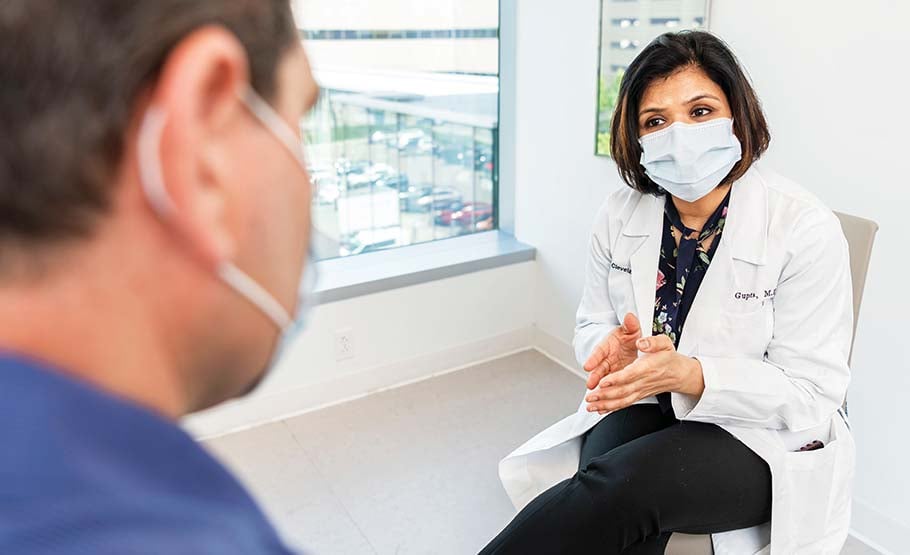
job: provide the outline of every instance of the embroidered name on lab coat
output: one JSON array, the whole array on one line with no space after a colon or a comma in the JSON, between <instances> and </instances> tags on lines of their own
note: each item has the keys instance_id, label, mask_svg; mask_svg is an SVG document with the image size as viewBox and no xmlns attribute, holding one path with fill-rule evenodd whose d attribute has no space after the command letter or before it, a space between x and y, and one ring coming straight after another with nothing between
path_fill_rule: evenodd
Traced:
<instances>
[{"instance_id":1,"label":"embroidered name on lab coat","mask_svg":"<svg viewBox=\"0 0 910 555\"><path fill-rule=\"evenodd\" d=\"M631 268L628 268L622 267L616 264L611 262L610 267L611 265L611 269L617 270L630 274L632 273Z\"/></svg>"},{"instance_id":2,"label":"embroidered name on lab coat","mask_svg":"<svg viewBox=\"0 0 910 555\"><path fill-rule=\"evenodd\" d=\"M765 301L772 300L776 294L776 288L772 289L765 289L761 295L755 292L745 292L739 291L735 292L734 297L735 299L740 300L747 301L752 299L761 300L763 305Z\"/></svg>"},{"instance_id":3,"label":"embroidered name on lab coat","mask_svg":"<svg viewBox=\"0 0 910 555\"><path fill-rule=\"evenodd\" d=\"M759 299L758 295L754 292L735 292L734 297L738 300L742 300Z\"/></svg>"}]
</instances>

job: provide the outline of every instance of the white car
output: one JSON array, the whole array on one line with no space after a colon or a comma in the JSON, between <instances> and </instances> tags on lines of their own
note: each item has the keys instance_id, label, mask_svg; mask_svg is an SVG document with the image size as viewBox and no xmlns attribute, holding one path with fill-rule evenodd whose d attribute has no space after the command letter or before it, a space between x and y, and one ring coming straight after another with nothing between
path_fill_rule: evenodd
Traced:
<instances>
[{"instance_id":1,"label":"white car","mask_svg":"<svg viewBox=\"0 0 910 555\"><path fill-rule=\"evenodd\" d=\"M341 191L340 181L335 171L331 169L321 168L309 168L309 173L313 190L314 197L317 203L325 205L328 204L334 204L340 195Z\"/></svg>"},{"instance_id":2,"label":"white car","mask_svg":"<svg viewBox=\"0 0 910 555\"><path fill-rule=\"evenodd\" d=\"M342 256L345 256L364 253L402 245L402 230L400 226L363 230L355 233L350 236L343 239L340 246L339 251Z\"/></svg>"}]
</instances>

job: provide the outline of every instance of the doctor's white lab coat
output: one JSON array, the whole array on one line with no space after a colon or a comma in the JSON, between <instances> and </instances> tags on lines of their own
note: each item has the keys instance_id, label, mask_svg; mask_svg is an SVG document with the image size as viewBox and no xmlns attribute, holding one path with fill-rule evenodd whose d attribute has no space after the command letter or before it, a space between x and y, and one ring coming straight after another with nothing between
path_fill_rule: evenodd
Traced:
<instances>
[{"instance_id":1,"label":"doctor's white lab coat","mask_svg":"<svg viewBox=\"0 0 910 555\"><path fill-rule=\"evenodd\" d=\"M706 388L699 400L673 392L672 405L678 419L718 424L768 462L772 475L773 508L770 524L713 535L715 554L773 553L771 554L838 554L848 534L855 453L854 443L841 408L849 380L848 356L852 330L852 295L848 248L836 216L804 188L755 165L732 188L726 224L717 249L687 318L677 351L701 360ZM610 196L597 217L591 241L584 294L578 310L574 344L578 364L583 364L598 343L630 312L637 314L645 336L651 334L665 199L622 188ZM499 463L500 478L515 506L520 509L545 489L576 473L582 435L604 417L586 411L583 397L578 411L535 436ZM796 450L815 439L823 441L825 448L804 453ZM657 402L653 397L639 402Z\"/></svg>"}]
</instances>

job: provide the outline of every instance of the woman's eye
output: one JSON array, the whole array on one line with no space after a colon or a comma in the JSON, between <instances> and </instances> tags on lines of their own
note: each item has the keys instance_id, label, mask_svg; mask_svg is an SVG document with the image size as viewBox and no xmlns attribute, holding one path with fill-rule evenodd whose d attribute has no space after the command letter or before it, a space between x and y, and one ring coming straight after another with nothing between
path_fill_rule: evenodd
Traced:
<instances>
[{"instance_id":1,"label":"woman's eye","mask_svg":"<svg viewBox=\"0 0 910 555\"><path fill-rule=\"evenodd\" d=\"M696 108L692 113L693 117L702 117L710 114L711 110L707 108Z\"/></svg>"},{"instance_id":2,"label":"woman's eye","mask_svg":"<svg viewBox=\"0 0 910 555\"><path fill-rule=\"evenodd\" d=\"M645 123L645 127L647 128L651 128L659 126L663 124L664 120L661 118L652 118Z\"/></svg>"}]
</instances>

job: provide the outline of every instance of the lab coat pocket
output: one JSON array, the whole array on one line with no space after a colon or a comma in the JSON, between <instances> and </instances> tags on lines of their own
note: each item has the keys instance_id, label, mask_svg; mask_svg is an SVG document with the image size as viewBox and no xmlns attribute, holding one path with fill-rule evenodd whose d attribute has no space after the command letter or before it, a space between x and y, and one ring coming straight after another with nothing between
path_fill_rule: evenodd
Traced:
<instances>
[{"instance_id":1,"label":"lab coat pocket","mask_svg":"<svg viewBox=\"0 0 910 555\"><path fill-rule=\"evenodd\" d=\"M771 338L773 330L773 311L770 304L758 305L749 310L740 306L734 309L728 308L722 309L714 322L707 325L698 342L698 353L709 356L738 357L746 356L759 358L763 357Z\"/></svg>"},{"instance_id":2,"label":"lab coat pocket","mask_svg":"<svg viewBox=\"0 0 910 555\"><path fill-rule=\"evenodd\" d=\"M837 428L832 421L828 437L817 438L825 444L823 448L811 451L792 451L784 453L783 466L777 477L778 483L774 493L779 496L789 496L789 502L781 505L790 508L790 514L786 517L794 534L793 538L795 542L802 538L816 538L825 535L831 511L831 498L832 490L840 486L836 481L839 474L837 463L842 441L838 434Z\"/></svg>"}]
</instances>

